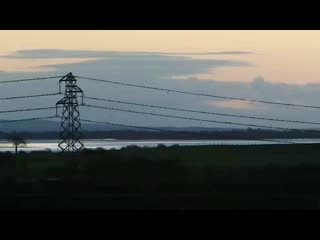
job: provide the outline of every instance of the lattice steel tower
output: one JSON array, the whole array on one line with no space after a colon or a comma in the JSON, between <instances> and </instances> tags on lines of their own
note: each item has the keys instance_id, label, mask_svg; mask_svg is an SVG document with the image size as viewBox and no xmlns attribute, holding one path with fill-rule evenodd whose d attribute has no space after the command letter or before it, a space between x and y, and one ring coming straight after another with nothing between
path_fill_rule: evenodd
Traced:
<instances>
[{"instance_id":1,"label":"lattice steel tower","mask_svg":"<svg viewBox=\"0 0 320 240\"><path fill-rule=\"evenodd\" d=\"M78 93L81 93L82 97L82 104L83 102L83 93L82 89L77 86L77 81L75 77L70 73L59 80L59 91L61 94L61 83L65 82L65 96L61 100L56 103L56 112L58 116L58 106L62 105L63 110L62 110L60 130L60 138L58 146L62 151L80 151L84 146L82 139L81 132L81 128L80 115L78 101Z\"/></svg>"}]
</instances>

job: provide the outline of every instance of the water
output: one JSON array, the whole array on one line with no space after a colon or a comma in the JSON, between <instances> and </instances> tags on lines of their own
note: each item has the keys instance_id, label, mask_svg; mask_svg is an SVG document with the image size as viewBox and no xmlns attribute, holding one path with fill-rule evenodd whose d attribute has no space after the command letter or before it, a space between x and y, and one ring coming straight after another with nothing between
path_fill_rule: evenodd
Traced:
<instances>
[{"instance_id":1,"label":"water","mask_svg":"<svg viewBox=\"0 0 320 240\"><path fill-rule=\"evenodd\" d=\"M277 142L271 142L255 140L127 140L105 139L92 139L88 140L84 140L85 147L89 149L101 148L108 149L120 149L131 145L135 145L141 147L155 147L159 144L163 144L167 146L171 146L177 144L183 146L211 145L254 145L277 144L284 144ZM49 149L52 151L58 151L58 145L57 147L58 140L40 140L29 140L27 146L19 148L19 150L26 151L39 151ZM298 143L306 143L310 144L315 143L320 143L320 139L279 139L275 141L286 141ZM0 152L4 152L8 151L13 152L14 150L12 144L4 140L0 140Z\"/></svg>"}]
</instances>

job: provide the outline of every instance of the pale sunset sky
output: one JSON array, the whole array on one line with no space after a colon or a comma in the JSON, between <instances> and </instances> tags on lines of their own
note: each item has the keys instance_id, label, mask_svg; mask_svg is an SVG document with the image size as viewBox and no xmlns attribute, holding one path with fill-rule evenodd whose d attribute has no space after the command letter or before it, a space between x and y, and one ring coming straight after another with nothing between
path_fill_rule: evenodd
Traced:
<instances>
[{"instance_id":1,"label":"pale sunset sky","mask_svg":"<svg viewBox=\"0 0 320 240\"><path fill-rule=\"evenodd\" d=\"M282 82L292 84L315 83L320 82L320 31L252 31L229 30L221 31L176 31L172 30L166 31L126 31L122 30L116 31L71 31L67 30L61 31L37 31L0 31L0 55L14 54L17 50L50 49L81 50L110 51L132 51L171 52L178 53L233 51L249 51L253 54L241 55L221 55L191 56L195 58L211 58L241 60L251 63L246 67L223 67L196 75L200 79L208 79L212 78L223 81L241 81L248 82L260 75L269 82ZM75 59L69 58L31 59L0 59L0 71L41 71L40 66L45 65L79 62L89 60L85 58Z\"/></svg>"}]
</instances>

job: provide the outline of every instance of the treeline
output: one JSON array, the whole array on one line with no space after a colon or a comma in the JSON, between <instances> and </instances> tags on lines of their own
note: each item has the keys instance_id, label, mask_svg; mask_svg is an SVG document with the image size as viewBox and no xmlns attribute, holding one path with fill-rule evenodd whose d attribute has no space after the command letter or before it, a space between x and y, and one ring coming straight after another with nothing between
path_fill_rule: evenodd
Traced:
<instances>
[{"instance_id":1,"label":"treeline","mask_svg":"<svg viewBox=\"0 0 320 240\"><path fill-rule=\"evenodd\" d=\"M122 139L166 139L170 140L185 139L193 140L198 139L206 140L213 139L219 140L236 139L253 139L278 138L276 139L285 138L289 139L296 138L320 138L320 131L318 132L291 131L281 131L248 129L246 130L215 131L175 131L157 131L126 130L104 131L82 131L83 138L88 139L101 139L105 138ZM55 139L59 138L59 132L19 132L19 136L20 136L26 139ZM9 133L0 132L0 139L6 139Z\"/></svg>"},{"instance_id":2,"label":"treeline","mask_svg":"<svg viewBox=\"0 0 320 240\"><path fill-rule=\"evenodd\" d=\"M319 209L320 197L320 163L318 159L320 151L319 145L294 145L238 146L211 146L139 148L135 147L130 147L119 150L87 150L77 153L56 153L44 152L22 153L16 155L8 153L0 153L0 209L59 209L63 208L70 209L151 209L172 208L176 209L249 208L299 208Z\"/></svg>"}]
</instances>

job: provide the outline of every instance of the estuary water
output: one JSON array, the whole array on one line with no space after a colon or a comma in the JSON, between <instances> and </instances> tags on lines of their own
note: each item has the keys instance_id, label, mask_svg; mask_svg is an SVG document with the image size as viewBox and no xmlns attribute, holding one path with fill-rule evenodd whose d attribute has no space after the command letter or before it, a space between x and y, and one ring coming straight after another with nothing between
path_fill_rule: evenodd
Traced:
<instances>
[{"instance_id":1,"label":"estuary water","mask_svg":"<svg viewBox=\"0 0 320 240\"><path fill-rule=\"evenodd\" d=\"M302 143L307 144L320 143L320 139L268 139L272 141L262 140L264 141L258 140L127 140L105 139L88 139L83 141L86 148L90 149L103 148L108 150L111 149L120 149L128 146L135 145L141 147L155 147L160 144L164 144L166 146L179 145L183 146L212 145L254 145L277 144L288 144L288 142L293 143ZM42 140L29 140L26 147L19 147L19 150L27 152L30 151L41 151L45 150L58 151L58 144L59 140L50 139L50 140ZM4 152L9 151L13 153L14 149L11 143L4 140L0 140L0 152Z\"/></svg>"}]
</instances>

